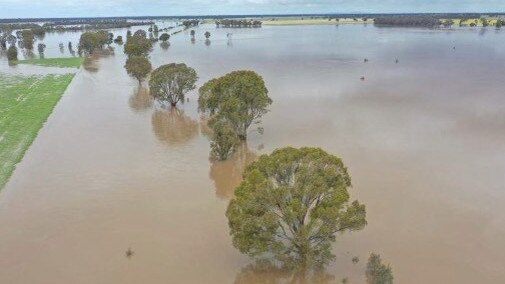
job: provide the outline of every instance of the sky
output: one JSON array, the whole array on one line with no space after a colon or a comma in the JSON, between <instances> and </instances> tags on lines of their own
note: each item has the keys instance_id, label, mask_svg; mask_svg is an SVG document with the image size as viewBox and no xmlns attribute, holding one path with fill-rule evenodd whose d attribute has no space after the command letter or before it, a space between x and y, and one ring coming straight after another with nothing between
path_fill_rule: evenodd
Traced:
<instances>
[{"instance_id":1,"label":"sky","mask_svg":"<svg viewBox=\"0 0 505 284\"><path fill-rule=\"evenodd\" d=\"M0 18L17 18L72 17L130 16L169 16L192 15L269 14L351 13L410 13L433 12L505 12L505 0L141 0L55 0L0 0Z\"/></svg>"}]
</instances>

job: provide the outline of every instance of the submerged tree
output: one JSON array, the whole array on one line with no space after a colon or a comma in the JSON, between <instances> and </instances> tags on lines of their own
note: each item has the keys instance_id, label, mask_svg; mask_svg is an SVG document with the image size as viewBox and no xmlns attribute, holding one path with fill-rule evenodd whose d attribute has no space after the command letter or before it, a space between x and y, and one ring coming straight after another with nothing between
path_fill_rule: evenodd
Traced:
<instances>
[{"instance_id":1,"label":"submerged tree","mask_svg":"<svg viewBox=\"0 0 505 284\"><path fill-rule=\"evenodd\" d=\"M206 31L205 34L204 33L206 39L209 39L211 37L211 33L208 31Z\"/></svg>"},{"instance_id":2,"label":"submerged tree","mask_svg":"<svg viewBox=\"0 0 505 284\"><path fill-rule=\"evenodd\" d=\"M34 35L33 31L29 30L23 30L21 33L23 45L26 49L32 50L33 49L34 41Z\"/></svg>"},{"instance_id":3,"label":"submerged tree","mask_svg":"<svg viewBox=\"0 0 505 284\"><path fill-rule=\"evenodd\" d=\"M128 74L138 80L139 84L141 83L143 79L145 79L150 72L151 72L152 68L150 61L145 57L141 56L130 56L126 61L125 68Z\"/></svg>"},{"instance_id":4,"label":"submerged tree","mask_svg":"<svg viewBox=\"0 0 505 284\"><path fill-rule=\"evenodd\" d=\"M99 49L103 48L104 45L107 44L109 37L107 32L102 30L94 32L91 31L82 33L80 37L78 49L79 53L83 51L89 53L87 54L91 54L95 49ZM60 49L63 49L64 47L63 43L60 43Z\"/></svg>"},{"instance_id":5,"label":"submerged tree","mask_svg":"<svg viewBox=\"0 0 505 284\"><path fill-rule=\"evenodd\" d=\"M162 40L160 41L165 42L169 40L170 39L170 35L167 33L162 33L159 38L159 40Z\"/></svg>"},{"instance_id":6,"label":"submerged tree","mask_svg":"<svg viewBox=\"0 0 505 284\"><path fill-rule=\"evenodd\" d=\"M145 36L139 35L136 32L134 36L128 37L126 42L124 46L124 53L128 55L129 56L146 56L151 52L152 48L152 41L146 38Z\"/></svg>"},{"instance_id":7,"label":"submerged tree","mask_svg":"<svg viewBox=\"0 0 505 284\"><path fill-rule=\"evenodd\" d=\"M12 61L17 61L18 59L18 51L15 45L12 45L8 48L7 53L7 57L9 62Z\"/></svg>"},{"instance_id":8,"label":"submerged tree","mask_svg":"<svg viewBox=\"0 0 505 284\"><path fill-rule=\"evenodd\" d=\"M360 230L367 224L365 206L356 201L350 202L347 189L351 186L351 179L342 161L338 158L318 148L303 148L297 149L288 147L275 150L271 155L263 155L249 166L244 173L242 182L235 192L235 198L230 201L226 213L234 246L244 253L257 259L272 257L285 267L299 269L322 268L335 258L331 251L331 244L335 242L337 233Z\"/></svg>"},{"instance_id":9,"label":"submerged tree","mask_svg":"<svg viewBox=\"0 0 505 284\"><path fill-rule=\"evenodd\" d=\"M273 102L268 95L268 91L261 76L253 71L234 71L219 78L208 81L199 89L199 109L204 112L208 112L212 116L220 116L220 119L227 120L241 140L246 140L248 128L254 123L259 123L259 119L268 112L267 107Z\"/></svg>"},{"instance_id":10,"label":"submerged tree","mask_svg":"<svg viewBox=\"0 0 505 284\"><path fill-rule=\"evenodd\" d=\"M38 46L38 50L40 57L43 57L44 56L44 52L46 47L46 45L42 43L39 43Z\"/></svg>"},{"instance_id":11,"label":"submerged tree","mask_svg":"<svg viewBox=\"0 0 505 284\"><path fill-rule=\"evenodd\" d=\"M195 36L195 30L191 30L190 33L191 37L194 38Z\"/></svg>"},{"instance_id":12,"label":"submerged tree","mask_svg":"<svg viewBox=\"0 0 505 284\"><path fill-rule=\"evenodd\" d=\"M147 34L145 30L139 29L141 30L138 30L132 35L146 38L147 36Z\"/></svg>"},{"instance_id":13,"label":"submerged tree","mask_svg":"<svg viewBox=\"0 0 505 284\"><path fill-rule=\"evenodd\" d=\"M196 87L195 84L198 78L196 72L193 68L189 67L184 64L179 64L173 63L171 64L163 65L153 71L149 83L150 89L152 94L157 100L170 103L171 106L176 106L179 101L184 102L186 93Z\"/></svg>"},{"instance_id":14,"label":"submerged tree","mask_svg":"<svg viewBox=\"0 0 505 284\"><path fill-rule=\"evenodd\" d=\"M369 258L367 263L366 272L367 284L393 284L393 279L392 268L388 265L383 264L380 255L372 253Z\"/></svg>"},{"instance_id":15,"label":"submerged tree","mask_svg":"<svg viewBox=\"0 0 505 284\"><path fill-rule=\"evenodd\" d=\"M211 149L211 157L218 160L225 160L229 158L234 152L236 147L240 140L232 128L227 121L223 120L219 120L212 123L211 127L213 131L212 137L210 145Z\"/></svg>"}]
</instances>

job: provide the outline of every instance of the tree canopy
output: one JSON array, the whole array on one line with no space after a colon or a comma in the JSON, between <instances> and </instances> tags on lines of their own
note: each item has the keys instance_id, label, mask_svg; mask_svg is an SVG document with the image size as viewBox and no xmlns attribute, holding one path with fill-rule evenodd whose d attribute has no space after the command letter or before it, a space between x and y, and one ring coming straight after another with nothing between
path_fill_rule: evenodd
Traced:
<instances>
[{"instance_id":1,"label":"tree canopy","mask_svg":"<svg viewBox=\"0 0 505 284\"><path fill-rule=\"evenodd\" d=\"M152 41L145 37L146 36L139 35L136 33L132 36L128 37L126 42L124 46L124 53L128 55L129 56L147 56L151 51L153 46L152 45Z\"/></svg>"},{"instance_id":2,"label":"tree canopy","mask_svg":"<svg viewBox=\"0 0 505 284\"><path fill-rule=\"evenodd\" d=\"M204 112L208 112L213 117L210 121L215 120L224 119L228 122L240 139L245 140L247 136L247 130L252 123L258 123L261 117L268 112L267 107L273 102L268 95L268 91L261 76L253 71L234 71L219 78L208 81L199 89L199 109Z\"/></svg>"},{"instance_id":3,"label":"tree canopy","mask_svg":"<svg viewBox=\"0 0 505 284\"><path fill-rule=\"evenodd\" d=\"M336 241L335 234L362 229L367 224L365 206L356 201L351 202L347 189L351 186L351 179L342 160L318 148L288 148L276 149L271 155L262 155L245 170L242 182L236 190L234 198L230 201L226 213L234 246L244 253L259 259L272 257L286 267L293 268L322 268L334 258L331 252L331 243Z\"/></svg>"},{"instance_id":4,"label":"tree canopy","mask_svg":"<svg viewBox=\"0 0 505 284\"><path fill-rule=\"evenodd\" d=\"M393 279L392 268L388 265L383 264L380 255L372 253L369 258L367 263L366 272L367 284L393 284Z\"/></svg>"},{"instance_id":5,"label":"tree canopy","mask_svg":"<svg viewBox=\"0 0 505 284\"><path fill-rule=\"evenodd\" d=\"M22 34L22 38L23 46L27 49L31 50L33 49L34 41L34 34L32 30L23 30L21 34Z\"/></svg>"},{"instance_id":6,"label":"tree canopy","mask_svg":"<svg viewBox=\"0 0 505 284\"><path fill-rule=\"evenodd\" d=\"M195 89L195 84L198 78L196 71L192 68L182 64L170 63L172 64L163 65L153 71L149 83L150 89L153 96L160 101L170 103L173 107L180 101L184 102L185 94L189 91Z\"/></svg>"},{"instance_id":7,"label":"tree canopy","mask_svg":"<svg viewBox=\"0 0 505 284\"><path fill-rule=\"evenodd\" d=\"M220 160L226 160L232 155L235 150L235 148L239 141L238 137L228 122L224 120L220 120L215 122L212 126L213 134L212 132L211 149L211 157Z\"/></svg>"},{"instance_id":8,"label":"tree canopy","mask_svg":"<svg viewBox=\"0 0 505 284\"><path fill-rule=\"evenodd\" d=\"M152 68L150 61L145 57L141 56L130 56L126 61L125 68L128 74L133 77L136 78L140 84L142 80L147 77L147 75L151 72Z\"/></svg>"},{"instance_id":9,"label":"tree canopy","mask_svg":"<svg viewBox=\"0 0 505 284\"><path fill-rule=\"evenodd\" d=\"M170 39L170 35L167 33L162 33L159 38L159 40L160 40L164 42L168 41Z\"/></svg>"},{"instance_id":10,"label":"tree canopy","mask_svg":"<svg viewBox=\"0 0 505 284\"><path fill-rule=\"evenodd\" d=\"M7 51L7 55L8 61L14 61L18 60L18 51L15 45L11 45L8 49Z\"/></svg>"},{"instance_id":11,"label":"tree canopy","mask_svg":"<svg viewBox=\"0 0 505 284\"><path fill-rule=\"evenodd\" d=\"M95 49L100 48L101 48L106 44L107 44L109 37L108 33L105 31L101 30L99 31L93 32L91 31L82 33L80 37L78 50L80 51L78 52L84 51L88 53L92 53Z\"/></svg>"}]
</instances>

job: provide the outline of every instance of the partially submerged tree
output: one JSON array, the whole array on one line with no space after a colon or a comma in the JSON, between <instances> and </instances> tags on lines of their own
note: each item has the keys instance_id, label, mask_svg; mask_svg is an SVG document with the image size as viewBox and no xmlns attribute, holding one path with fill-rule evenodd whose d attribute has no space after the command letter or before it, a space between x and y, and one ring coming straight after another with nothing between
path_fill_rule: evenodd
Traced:
<instances>
[{"instance_id":1,"label":"partially submerged tree","mask_svg":"<svg viewBox=\"0 0 505 284\"><path fill-rule=\"evenodd\" d=\"M138 35L136 32L134 36L128 37L126 42L124 46L124 53L128 55L129 56L146 56L151 52L152 48L152 41L148 39L144 36Z\"/></svg>"},{"instance_id":2,"label":"partially submerged tree","mask_svg":"<svg viewBox=\"0 0 505 284\"><path fill-rule=\"evenodd\" d=\"M372 253L369 258L367 263L366 272L367 284L393 284L393 279L392 268L388 265L383 264L380 255Z\"/></svg>"},{"instance_id":3,"label":"partially submerged tree","mask_svg":"<svg viewBox=\"0 0 505 284\"><path fill-rule=\"evenodd\" d=\"M227 121L223 120L219 120L212 123L211 126L213 131L212 135L212 139L210 144L211 150L211 157L218 160L225 160L229 158L234 152L236 147L240 140L232 128Z\"/></svg>"},{"instance_id":4,"label":"partially submerged tree","mask_svg":"<svg viewBox=\"0 0 505 284\"><path fill-rule=\"evenodd\" d=\"M170 35L167 33L162 33L159 38L159 40L162 40L160 41L165 42L169 40L170 39Z\"/></svg>"},{"instance_id":5,"label":"partially submerged tree","mask_svg":"<svg viewBox=\"0 0 505 284\"><path fill-rule=\"evenodd\" d=\"M331 251L331 244L335 242L337 233L360 230L367 224L365 206L356 201L350 202L347 189L351 186L351 179L342 161L338 158L318 148L303 148L297 149L288 147L275 150L271 155L263 155L249 166L244 173L242 182L235 192L235 197L230 201L226 213L234 246L244 253L257 259L272 257L285 267L299 269L322 268L335 258Z\"/></svg>"},{"instance_id":6,"label":"partially submerged tree","mask_svg":"<svg viewBox=\"0 0 505 284\"><path fill-rule=\"evenodd\" d=\"M204 33L206 39L209 39L211 35L212 34L208 31L206 31L205 34Z\"/></svg>"},{"instance_id":7,"label":"partially submerged tree","mask_svg":"<svg viewBox=\"0 0 505 284\"><path fill-rule=\"evenodd\" d=\"M23 45L26 49L32 50L33 49L34 41L34 35L33 31L29 30L23 30L21 34Z\"/></svg>"},{"instance_id":8,"label":"partially submerged tree","mask_svg":"<svg viewBox=\"0 0 505 284\"><path fill-rule=\"evenodd\" d=\"M12 45L8 48L7 53L7 57L9 62L12 61L17 61L18 59L18 51L15 45Z\"/></svg>"},{"instance_id":9,"label":"partially submerged tree","mask_svg":"<svg viewBox=\"0 0 505 284\"><path fill-rule=\"evenodd\" d=\"M139 29L141 30L138 30L132 35L137 36L138 36L146 38L147 36L147 34L145 30Z\"/></svg>"},{"instance_id":10,"label":"partially submerged tree","mask_svg":"<svg viewBox=\"0 0 505 284\"><path fill-rule=\"evenodd\" d=\"M194 38L195 36L195 30L191 30L190 33L191 37Z\"/></svg>"},{"instance_id":11,"label":"partially submerged tree","mask_svg":"<svg viewBox=\"0 0 505 284\"><path fill-rule=\"evenodd\" d=\"M42 43L39 43L38 46L38 50L40 57L43 57L44 56L44 52L46 47L46 45Z\"/></svg>"},{"instance_id":12,"label":"partially submerged tree","mask_svg":"<svg viewBox=\"0 0 505 284\"><path fill-rule=\"evenodd\" d=\"M152 68L150 61L145 57L141 56L130 56L126 61L125 68L128 74L138 80L139 84L141 83L143 79L145 79L150 72L151 72Z\"/></svg>"},{"instance_id":13,"label":"partially submerged tree","mask_svg":"<svg viewBox=\"0 0 505 284\"><path fill-rule=\"evenodd\" d=\"M254 123L259 123L259 119L268 112L267 107L273 102L268 95L268 91L261 76L253 71L234 71L219 78L208 81L199 89L199 109L204 112L208 112L212 116L220 116L220 119L227 120L241 140L246 140L248 127Z\"/></svg>"},{"instance_id":14,"label":"partially submerged tree","mask_svg":"<svg viewBox=\"0 0 505 284\"><path fill-rule=\"evenodd\" d=\"M170 103L171 106L176 106L179 101L184 102L186 93L196 87L195 84L198 78L196 71L192 68L182 64L170 63L172 64L163 65L153 71L149 83L150 89L152 94L157 100Z\"/></svg>"},{"instance_id":15,"label":"partially submerged tree","mask_svg":"<svg viewBox=\"0 0 505 284\"><path fill-rule=\"evenodd\" d=\"M96 49L101 49L107 43L109 39L109 34L105 31L101 30L99 31L93 32L91 31L82 33L80 37L78 49L79 53L84 51L90 54ZM60 44L60 49L63 49L63 43Z\"/></svg>"}]
</instances>

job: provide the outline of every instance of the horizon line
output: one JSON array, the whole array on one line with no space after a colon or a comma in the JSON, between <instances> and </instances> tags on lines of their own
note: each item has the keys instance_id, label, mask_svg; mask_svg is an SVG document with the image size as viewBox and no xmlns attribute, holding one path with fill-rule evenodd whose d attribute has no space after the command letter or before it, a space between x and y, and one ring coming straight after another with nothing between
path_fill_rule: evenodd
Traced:
<instances>
[{"instance_id":1,"label":"horizon line","mask_svg":"<svg viewBox=\"0 0 505 284\"><path fill-rule=\"evenodd\" d=\"M418 13L412 12L376 13L348 12L350 13L300 13L278 14L230 14L186 15L160 15L156 16L152 15L136 16L79 16L75 17L71 16L67 17L27 17L5 18L0 18L0 21L13 20L42 20L65 19L136 19L146 19L153 18L151 19L170 18L207 18L238 17L279 17L302 16L369 16L392 15L458 15L473 14L484 15L488 14L497 15L505 15L505 12L489 12L421 12Z\"/></svg>"}]
</instances>

